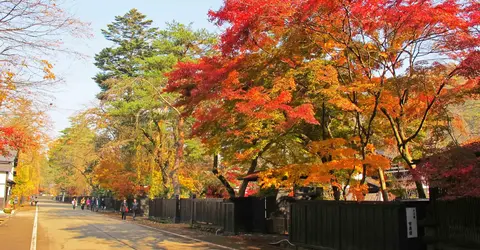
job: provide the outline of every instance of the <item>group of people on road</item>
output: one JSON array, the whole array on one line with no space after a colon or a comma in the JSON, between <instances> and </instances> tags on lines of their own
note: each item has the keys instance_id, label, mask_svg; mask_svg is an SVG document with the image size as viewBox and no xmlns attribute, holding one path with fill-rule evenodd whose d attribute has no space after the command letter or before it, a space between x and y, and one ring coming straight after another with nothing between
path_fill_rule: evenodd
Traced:
<instances>
[{"instance_id":1,"label":"group of people on road","mask_svg":"<svg viewBox=\"0 0 480 250\"><path fill-rule=\"evenodd\" d=\"M122 215L122 220L126 220L127 215L130 210L132 213L133 220L135 220L137 213L138 215L139 204L135 198L132 203L131 210L129 207L126 199L124 199L120 206L120 211Z\"/></svg>"},{"instance_id":2,"label":"group of people on road","mask_svg":"<svg viewBox=\"0 0 480 250\"><path fill-rule=\"evenodd\" d=\"M87 210L89 209L92 211L96 211L97 213L99 209L101 209L105 210L105 201L102 197L101 201L100 198L92 197L93 198L86 197L82 197L80 201L80 206L82 210L84 210L86 205ZM75 210L78 205L78 202L76 197L75 196L72 200L72 206L74 210Z\"/></svg>"},{"instance_id":3,"label":"group of people on road","mask_svg":"<svg viewBox=\"0 0 480 250\"><path fill-rule=\"evenodd\" d=\"M99 208L105 211L106 207L106 206L104 198L100 199L95 197L90 198L88 197L82 197L80 201L80 206L82 210L84 210L86 205L87 210L90 209L91 211L95 211L98 212ZM124 199L120 206L120 211L122 215L122 220L126 220L127 215L130 211L133 215L133 219L134 221L136 217L139 212L139 204L135 198L133 201L131 207L129 207L129 206L126 199ZM78 202L76 197L75 196L72 200L72 206L74 210L75 210L78 205Z\"/></svg>"},{"instance_id":4,"label":"group of people on road","mask_svg":"<svg viewBox=\"0 0 480 250\"><path fill-rule=\"evenodd\" d=\"M37 196L32 196L34 195L30 196L30 205L32 206L36 205L34 206L37 206L38 200Z\"/></svg>"}]
</instances>

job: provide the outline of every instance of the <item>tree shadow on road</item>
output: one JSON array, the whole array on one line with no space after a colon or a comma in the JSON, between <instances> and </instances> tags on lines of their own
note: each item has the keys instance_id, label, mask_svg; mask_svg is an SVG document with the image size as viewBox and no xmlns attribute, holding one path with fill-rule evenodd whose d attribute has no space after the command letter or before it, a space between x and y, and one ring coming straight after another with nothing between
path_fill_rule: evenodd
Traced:
<instances>
[{"instance_id":1,"label":"tree shadow on road","mask_svg":"<svg viewBox=\"0 0 480 250\"><path fill-rule=\"evenodd\" d=\"M137 225L121 221L117 223L110 220L104 223L90 223L80 226L67 226L64 230L75 233L73 234L73 238L99 242L99 244L107 244L113 247L140 249L220 249L209 244L162 233L160 232L143 228Z\"/></svg>"}]
</instances>

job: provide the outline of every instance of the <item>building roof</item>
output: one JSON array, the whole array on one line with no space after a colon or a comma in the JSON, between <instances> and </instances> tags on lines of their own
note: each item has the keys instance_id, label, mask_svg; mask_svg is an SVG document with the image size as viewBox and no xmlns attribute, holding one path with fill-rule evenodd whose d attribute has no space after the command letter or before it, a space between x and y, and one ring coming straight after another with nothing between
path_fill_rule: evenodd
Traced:
<instances>
[{"instance_id":1,"label":"building roof","mask_svg":"<svg viewBox=\"0 0 480 250\"><path fill-rule=\"evenodd\" d=\"M0 155L0 163L13 163L16 157L17 153L17 151L15 151L11 150L7 155Z\"/></svg>"}]
</instances>

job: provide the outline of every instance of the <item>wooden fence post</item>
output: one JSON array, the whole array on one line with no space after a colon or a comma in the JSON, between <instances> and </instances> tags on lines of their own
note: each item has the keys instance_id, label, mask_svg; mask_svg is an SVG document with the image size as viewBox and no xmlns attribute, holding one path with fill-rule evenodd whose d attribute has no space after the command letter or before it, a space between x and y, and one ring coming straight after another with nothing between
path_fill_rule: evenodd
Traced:
<instances>
[{"instance_id":1,"label":"wooden fence post","mask_svg":"<svg viewBox=\"0 0 480 250\"><path fill-rule=\"evenodd\" d=\"M175 210L176 208L175 214L174 223L180 223L180 197L179 195L175 195L176 204L175 205Z\"/></svg>"},{"instance_id":2,"label":"wooden fence post","mask_svg":"<svg viewBox=\"0 0 480 250\"><path fill-rule=\"evenodd\" d=\"M308 233L308 218L307 214L308 208L306 204L304 204L304 220L305 224L303 225L305 226L304 233L305 231L304 235L305 239L304 240L304 244L307 244L308 238L307 231Z\"/></svg>"},{"instance_id":3,"label":"wooden fence post","mask_svg":"<svg viewBox=\"0 0 480 250\"><path fill-rule=\"evenodd\" d=\"M194 219L195 213L195 205L196 207L195 202L196 204L195 200L195 196L193 196L192 199L192 208L190 210L191 214L190 215L190 223L192 226L195 221L195 217Z\"/></svg>"}]
</instances>

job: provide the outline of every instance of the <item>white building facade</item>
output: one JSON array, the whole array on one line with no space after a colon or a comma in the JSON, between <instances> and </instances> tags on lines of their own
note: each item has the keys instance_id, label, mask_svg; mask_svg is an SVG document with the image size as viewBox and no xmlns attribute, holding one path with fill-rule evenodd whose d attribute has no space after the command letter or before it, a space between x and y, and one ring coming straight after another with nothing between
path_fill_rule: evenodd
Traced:
<instances>
[{"instance_id":1,"label":"white building facade","mask_svg":"<svg viewBox=\"0 0 480 250\"><path fill-rule=\"evenodd\" d=\"M7 205L12 192L13 185L15 184L14 180L15 170L15 159L18 152L11 152L5 156L0 156L0 209L3 210Z\"/></svg>"}]
</instances>

